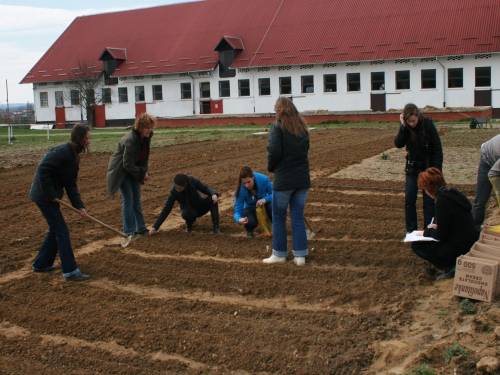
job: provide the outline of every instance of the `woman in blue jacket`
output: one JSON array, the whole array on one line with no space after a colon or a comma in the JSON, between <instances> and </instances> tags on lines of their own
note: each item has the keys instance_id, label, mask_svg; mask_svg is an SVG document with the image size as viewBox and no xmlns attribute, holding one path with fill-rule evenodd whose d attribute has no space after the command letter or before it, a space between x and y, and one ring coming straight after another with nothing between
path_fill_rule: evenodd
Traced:
<instances>
[{"instance_id":1,"label":"woman in blue jacket","mask_svg":"<svg viewBox=\"0 0 500 375\"><path fill-rule=\"evenodd\" d=\"M256 210L257 207L264 206L269 218L272 219L272 183L268 176L257 172L253 172L249 166L243 166L240 171L235 197L234 208L234 221L239 224L244 226L247 232L247 238L254 238L254 230L258 225Z\"/></svg>"}]
</instances>

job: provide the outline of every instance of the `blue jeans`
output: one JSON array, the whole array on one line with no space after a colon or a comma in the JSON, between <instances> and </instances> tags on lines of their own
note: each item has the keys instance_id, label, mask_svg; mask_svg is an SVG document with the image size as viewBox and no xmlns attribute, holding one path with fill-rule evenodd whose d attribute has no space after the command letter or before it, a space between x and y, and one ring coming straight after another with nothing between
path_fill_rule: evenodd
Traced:
<instances>
[{"instance_id":1,"label":"blue jeans","mask_svg":"<svg viewBox=\"0 0 500 375\"><path fill-rule=\"evenodd\" d=\"M144 220L141 204L141 197L140 184L131 177L127 175L120 186L123 226L123 232L128 235L132 235L138 233L143 233L147 231Z\"/></svg>"},{"instance_id":2,"label":"blue jeans","mask_svg":"<svg viewBox=\"0 0 500 375\"><path fill-rule=\"evenodd\" d=\"M485 161L481 158L478 169L476 188L476 193L474 202L472 210L472 214L475 226L478 230L483 223L485 216L485 207L491 195L492 185L488 177L488 174L491 168Z\"/></svg>"},{"instance_id":3,"label":"blue jeans","mask_svg":"<svg viewBox=\"0 0 500 375\"><path fill-rule=\"evenodd\" d=\"M70 240L69 231L60 209L59 204L52 202L35 202L49 225L49 230L39 251L33 263L33 267L39 269L43 269L53 265L57 253L59 253L63 273L67 274L73 272L78 268L74 256Z\"/></svg>"},{"instance_id":4,"label":"blue jeans","mask_svg":"<svg viewBox=\"0 0 500 375\"><path fill-rule=\"evenodd\" d=\"M405 193L405 209L406 231L411 232L418 229L417 214L416 205L418 190L417 182L418 180L418 174L406 174ZM423 193L423 200L424 222L425 227L430 224L435 212L435 204L433 199L424 192Z\"/></svg>"},{"instance_id":5,"label":"blue jeans","mask_svg":"<svg viewBox=\"0 0 500 375\"><path fill-rule=\"evenodd\" d=\"M288 206L290 206L292 235L294 248L293 255L297 257L304 257L308 255L308 247L306 231L304 219L304 209L308 194L308 189L301 189L297 190L277 191L273 190L272 211L272 229L273 237L272 239L273 255L281 257L286 257L288 253L287 246L287 236L286 219Z\"/></svg>"}]
</instances>

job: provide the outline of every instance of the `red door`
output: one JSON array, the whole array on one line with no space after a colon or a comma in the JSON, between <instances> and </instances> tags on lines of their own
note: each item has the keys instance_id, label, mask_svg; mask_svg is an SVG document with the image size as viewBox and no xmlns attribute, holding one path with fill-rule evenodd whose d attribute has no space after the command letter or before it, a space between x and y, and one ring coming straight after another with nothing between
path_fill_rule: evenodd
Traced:
<instances>
[{"instance_id":1,"label":"red door","mask_svg":"<svg viewBox=\"0 0 500 375\"><path fill-rule=\"evenodd\" d=\"M65 108L63 107L56 107L55 110L55 114L56 122L55 127L61 129L65 128L66 124L65 113Z\"/></svg>"},{"instance_id":2,"label":"red door","mask_svg":"<svg viewBox=\"0 0 500 375\"><path fill-rule=\"evenodd\" d=\"M223 100L212 100L210 101L210 105L211 113L213 114L218 113L222 114L223 112Z\"/></svg>"},{"instance_id":3,"label":"red door","mask_svg":"<svg viewBox=\"0 0 500 375\"><path fill-rule=\"evenodd\" d=\"M105 109L105 105L96 105L95 108L95 126L99 128L102 128L106 126Z\"/></svg>"},{"instance_id":4,"label":"red door","mask_svg":"<svg viewBox=\"0 0 500 375\"><path fill-rule=\"evenodd\" d=\"M138 103L136 103L135 106L136 112L135 116L136 118L141 115L141 114L146 112L146 103L142 102Z\"/></svg>"}]
</instances>

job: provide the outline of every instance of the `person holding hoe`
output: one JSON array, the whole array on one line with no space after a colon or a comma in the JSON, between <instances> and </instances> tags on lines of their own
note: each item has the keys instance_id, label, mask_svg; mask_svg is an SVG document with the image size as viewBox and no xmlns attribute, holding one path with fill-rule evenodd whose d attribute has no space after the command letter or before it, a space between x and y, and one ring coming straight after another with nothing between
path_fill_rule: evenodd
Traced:
<instances>
[{"instance_id":1,"label":"person holding hoe","mask_svg":"<svg viewBox=\"0 0 500 375\"><path fill-rule=\"evenodd\" d=\"M91 277L81 272L76 262L70 239L69 231L61 211L59 201L62 197L64 189L73 207L78 210L83 218L89 216L81 199L77 183L80 159L80 154L87 151L90 144L90 129L83 125L76 125L71 132L70 142L54 147L47 152L40 162L35 173L29 194L32 201L37 205L48 224L49 230L41 247L32 265L32 271L42 273L54 271L54 263L56 255L59 254L64 280L69 281L85 281Z\"/></svg>"}]
</instances>

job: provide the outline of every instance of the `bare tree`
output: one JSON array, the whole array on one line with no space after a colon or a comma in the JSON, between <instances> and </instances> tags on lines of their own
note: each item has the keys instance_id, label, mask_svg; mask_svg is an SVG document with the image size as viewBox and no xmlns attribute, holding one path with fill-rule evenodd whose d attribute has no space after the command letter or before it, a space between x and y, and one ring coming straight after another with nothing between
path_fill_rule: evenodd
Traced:
<instances>
[{"instance_id":1,"label":"bare tree","mask_svg":"<svg viewBox=\"0 0 500 375\"><path fill-rule=\"evenodd\" d=\"M77 67L73 68L71 81L72 87L71 91L76 91L78 95L78 102L80 107L81 119L82 123L84 120L83 115L85 112L87 125L88 124L92 126L94 123L94 109L95 105L102 104L102 93L97 89L101 85L103 73L101 68L99 68L96 64L80 61ZM70 98L71 102L74 102L75 98L71 98L72 94L70 92Z\"/></svg>"}]
</instances>

